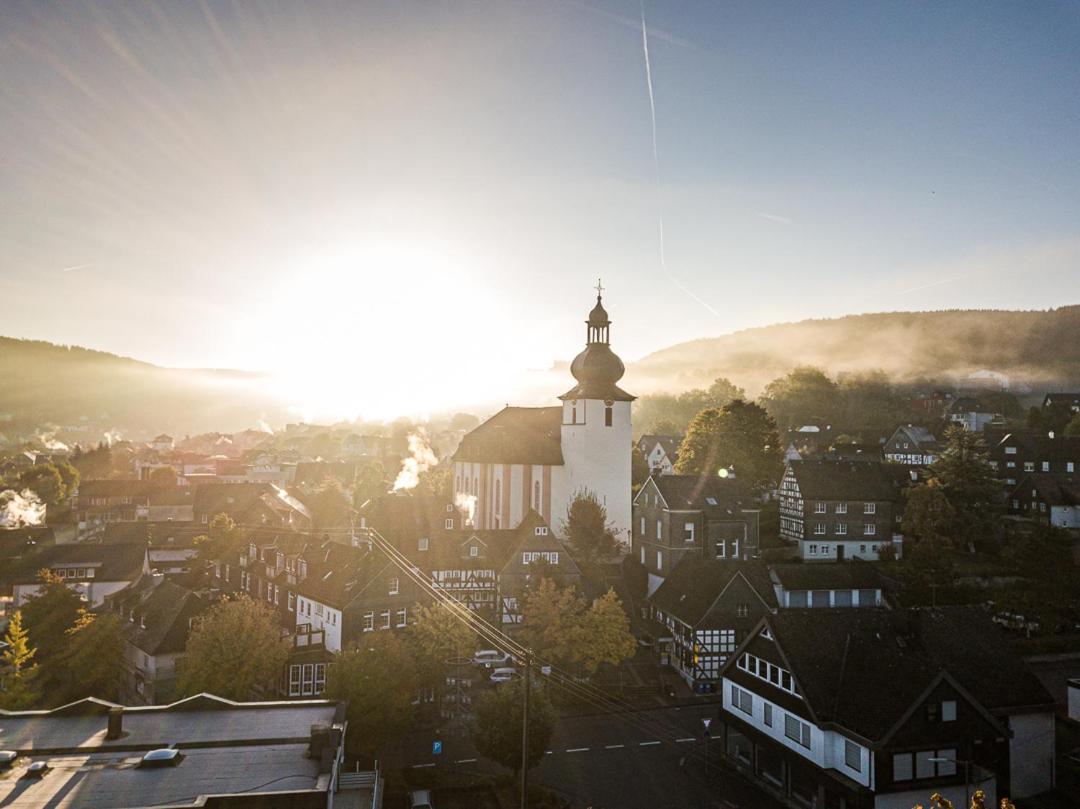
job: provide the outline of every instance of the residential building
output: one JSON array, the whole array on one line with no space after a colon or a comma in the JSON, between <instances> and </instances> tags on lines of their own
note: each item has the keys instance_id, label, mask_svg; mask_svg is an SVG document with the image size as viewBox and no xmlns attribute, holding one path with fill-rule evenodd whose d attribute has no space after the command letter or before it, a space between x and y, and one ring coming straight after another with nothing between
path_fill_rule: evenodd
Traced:
<instances>
[{"instance_id":1,"label":"residential building","mask_svg":"<svg viewBox=\"0 0 1080 809\"><path fill-rule=\"evenodd\" d=\"M965 430L973 432L980 432L1000 415L974 397L961 396L951 403L948 410L947 417L950 422L961 425Z\"/></svg>"},{"instance_id":2,"label":"residential building","mask_svg":"<svg viewBox=\"0 0 1080 809\"><path fill-rule=\"evenodd\" d=\"M587 320L587 347L573 360L570 370L577 383L560 397L561 406L536 408L507 407L466 435L453 457L452 473L454 502L470 502L476 529L511 529L517 527L530 509L538 512L549 526L559 523L576 494L589 490L603 505L621 543L629 542L631 510L631 456L628 450L632 445L631 406L634 397L616 386L625 371L623 363L610 347L610 320L599 296Z\"/></svg>"},{"instance_id":3,"label":"residential building","mask_svg":"<svg viewBox=\"0 0 1080 809\"><path fill-rule=\"evenodd\" d=\"M1027 474L1040 474L1075 475L1080 474L1080 436L1056 436L1017 431L1008 433L990 445L989 450L990 463L998 478L1002 480L1006 492L1011 492Z\"/></svg>"},{"instance_id":4,"label":"residential building","mask_svg":"<svg viewBox=\"0 0 1080 809\"><path fill-rule=\"evenodd\" d=\"M715 691L722 665L765 615L776 610L777 602L765 563L724 561L698 556L687 556L675 567L649 599L660 662L673 667L697 694Z\"/></svg>"},{"instance_id":5,"label":"residential building","mask_svg":"<svg viewBox=\"0 0 1080 809\"><path fill-rule=\"evenodd\" d=\"M161 574L145 575L128 587L108 596L100 610L118 614L125 647L122 660L123 670L120 697L126 704L135 705L163 704L175 700L178 670L194 620L211 605L210 599L165 579Z\"/></svg>"},{"instance_id":6,"label":"residential building","mask_svg":"<svg viewBox=\"0 0 1080 809\"><path fill-rule=\"evenodd\" d=\"M19 754L0 783L0 804L15 807L83 809L198 806L207 809L245 809L282 805L297 809L329 809L333 804L381 808L382 781L377 772L343 775L345 722L345 704L323 700L238 703L203 693L171 704L156 706L122 706L91 698L49 711L0 712L3 746ZM152 768L136 766L147 751L167 747L181 751L175 762ZM49 766L43 778L24 777L31 762ZM349 797L334 795L335 788L364 791Z\"/></svg>"},{"instance_id":7,"label":"residential building","mask_svg":"<svg viewBox=\"0 0 1080 809\"><path fill-rule=\"evenodd\" d=\"M103 544L141 544L147 547L150 568L153 572L174 575L188 573L194 565L197 555L196 538L207 534L207 527L190 522L166 521L115 522L107 524L97 541Z\"/></svg>"},{"instance_id":8,"label":"residential building","mask_svg":"<svg viewBox=\"0 0 1080 809\"><path fill-rule=\"evenodd\" d=\"M732 561L757 558L759 551L760 508L739 481L715 476L681 475L652 475L633 500L633 524L632 553L648 571L648 593L653 593L670 572L688 555Z\"/></svg>"},{"instance_id":9,"label":"residential building","mask_svg":"<svg viewBox=\"0 0 1080 809\"><path fill-rule=\"evenodd\" d=\"M936 791L960 806L975 788L985 790L988 805L996 805L998 795L1022 799L1054 787L1055 707L1053 698L1015 655L984 612L976 608L937 609L789 609L765 616L722 668L723 716L716 735L727 759L791 806L907 809Z\"/></svg>"},{"instance_id":10,"label":"residential building","mask_svg":"<svg viewBox=\"0 0 1080 809\"><path fill-rule=\"evenodd\" d=\"M815 608L851 608L884 607L889 603L889 594L895 591L896 584L882 576L872 564L857 561L850 564L822 564L810 565L798 562L772 564L769 569L769 576L773 584L776 601L780 609Z\"/></svg>"},{"instance_id":11,"label":"residential building","mask_svg":"<svg viewBox=\"0 0 1080 809\"><path fill-rule=\"evenodd\" d=\"M45 569L64 580L66 585L80 594L92 608L100 606L108 595L129 586L141 576L151 572L146 547L139 545L105 545L86 543L53 545L23 560L11 576L14 607L20 607L40 591L39 571Z\"/></svg>"},{"instance_id":12,"label":"residential building","mask_svg":"<svg viewBox=\"0 0 1080 809\"><path fill-rule=\"evenodd\" d=\"M1010 513L1042 523L1068 529L1080 529L1080 476L1046 473L1026 474L1008 496L1008 506Z\"/></svg>"},{"instance_id":13,"label":"residential building","mask_svg":"<svg viewBox=\"0 0 1080 809\"><path fill-rule=\"evenodd\" d=\"M208 524L216 515L224 513L241 526L271 526L301 531L311 528L311 514L305 506L281 487L273 483L205 483L195 487L193 515L195 523Z\"/></svg>"},{"instance_id":14,"label":"residential building","mask_svg":"<svg viewBox=\"0 0 1080 809\"><path fill-rule=\"evenodd\" d=\"M649 434L641 436L636 445L638 451L646 461L651 475L673 475L678 458L678 450L682 442L682 436Z\"/></svg>"},{"instance_id":15,"label":"residential building","mask_svg":"<svg viewBox=\"0 0 1080 809\"><path fill-rule=\"evenodd\" d=\"M1058 407L1066 408L1073 413L1080 413L1080 393L1074 392L1054 392L1045 394L1042 405L1043 409Z\"/></svg>"},{"instance_id":16,"label":"residential building","mask_svg":"<svg viewBox=\"0 0 1080 809\"><path fill-rule=\"evenodd\" d=\"M521 623L526 591L531 582L535 564L542 564L545 576L552 578L560 586L579 586L582 582L581 571L560 537L556 535L538 513L530 511L509 539L507 546L509 552L497 573L497 585L499 597L499 622L511 625Z\"/></svg>"},{"instance_id":17,"label":"residential building","mask_svg":"<svg viewBox=\"0 0 1080 809\"><path fill-rule=\"evenodd\" d=\"M898 532L900 492L885 465L879 462L825 461L788 461L779 487L780 537L798 543L799 556L806 561L842 561L855 558L870 560L878 559L884 545L889 545L899 557L903 538Z\"/></svg>"},{"instance_id":18,"label":"residential building","mask_svg":"<svg viewBox=\"0 0 1080 809\"><path fill-rule=\"evenodd\" d=\"M884 456L886 460L896 463L913 466L929 466L937 460L941 451L940 441L925 427L913 425L900 425L884 445Z\"/></svg>"}]
</instances>

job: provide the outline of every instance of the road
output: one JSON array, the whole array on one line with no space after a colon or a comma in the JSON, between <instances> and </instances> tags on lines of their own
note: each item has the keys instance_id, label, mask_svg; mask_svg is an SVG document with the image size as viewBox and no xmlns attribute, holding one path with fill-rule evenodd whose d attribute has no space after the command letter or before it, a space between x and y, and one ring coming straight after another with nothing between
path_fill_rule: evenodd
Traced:
<instances>
[{"instance_id":1,"label":"road","mask_svg":"<svg viewBox=\"0 0 1080 809\"><path fill-rule=\"evenodd\" d=\"M554 790L572 803L573 807L675 809L767 809L778 805L750 784L719 765L721 753L718 742L711 742L709 769L706 773L706 744L702 719L716 717L716 704L676 707L665 707L627 713L608 713L560 718L545 759L529 773L531 781ZM439 734L443 752L432 756L432 742L437 736L428 731L412 735L402 747L407 751L387 765L418 769L436 768L444 770L490 774L505 773L503 769L477 755L468 738Z\"/></svg>"}]
</instances>

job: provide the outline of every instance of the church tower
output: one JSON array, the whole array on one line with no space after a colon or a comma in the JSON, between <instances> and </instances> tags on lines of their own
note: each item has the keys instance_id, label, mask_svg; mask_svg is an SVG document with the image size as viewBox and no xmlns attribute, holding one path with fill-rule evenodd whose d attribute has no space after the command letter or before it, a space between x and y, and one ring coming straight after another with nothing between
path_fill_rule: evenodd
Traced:
<instances>
[{"instance_id":1,"label":"church tower","mask_svg":"<svg viewBox=\"0 0 1080 809\"><path fill-rule=\"evenodd\" d=\"M586 322L587 336L585 349L573 360L570 370L578 384L558 398L562 400L561 444L565 467L560 486L565 491L553 492L555 502L565 504L557 517L565 519L565 510L578 492L586 489L594 493L606 509L609 521L614 524L617 540L629 545L631 524L631 457L632 437L631 404L635 398L616 385L625 373L624 363L610 348L610 320L602 302L602 287L597 283L597 301Z\"/></svg>"}]
</instances>

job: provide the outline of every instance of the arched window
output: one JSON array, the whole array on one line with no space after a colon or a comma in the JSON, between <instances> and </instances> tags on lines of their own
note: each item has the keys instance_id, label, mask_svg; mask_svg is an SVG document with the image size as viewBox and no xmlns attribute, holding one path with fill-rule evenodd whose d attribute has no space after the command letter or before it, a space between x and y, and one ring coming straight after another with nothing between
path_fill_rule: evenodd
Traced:
<instances>
[{"instance_id":1,"label":"arched window","mask_svg":"<svg viewBox=\"0 0 1080 809\"><path fill-rule=\"evenodd\" d=\"M501 480L496 478L494 490L494 509L496 514L501 514Z\"/></svg>"},{"instance_id":2,"label":"arched window","mask_svg":"<svg viewBox=\"0 0 1080 809\"><path fill-rule=\"evenodd\" d=\"M541 509L541 485L540 481L535 481L533 489L533 509L539 513Z\"/></svg>"}]
</instances>

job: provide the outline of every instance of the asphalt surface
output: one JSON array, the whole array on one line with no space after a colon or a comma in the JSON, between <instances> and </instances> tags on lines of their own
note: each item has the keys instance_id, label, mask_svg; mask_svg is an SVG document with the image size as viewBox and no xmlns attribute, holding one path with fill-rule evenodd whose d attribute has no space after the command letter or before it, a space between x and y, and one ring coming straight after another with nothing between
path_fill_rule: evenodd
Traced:
<instances>
[{"instance_id":1,"label":"asphalt surface","mask_svg":"<svg viewBox=\"0 0 1080 809\"><path fill-rule=\"evenodd\" d=\"M703 719L716 717L716 703L691 706L656 708L625 713L601 713L560 718L545 759L530 772L530 780L557 792L575 807L635 809L770 809L779 805L742 778L720 764L720 742L705 740ZM432 769L459 773L500 774L508 771L478 755L467 736L427 731L413 733L403 744L400 753L385 764L415 770ZM440 755L432 755L432 741L442 742Z\"/></svg>"}]
</instances>

